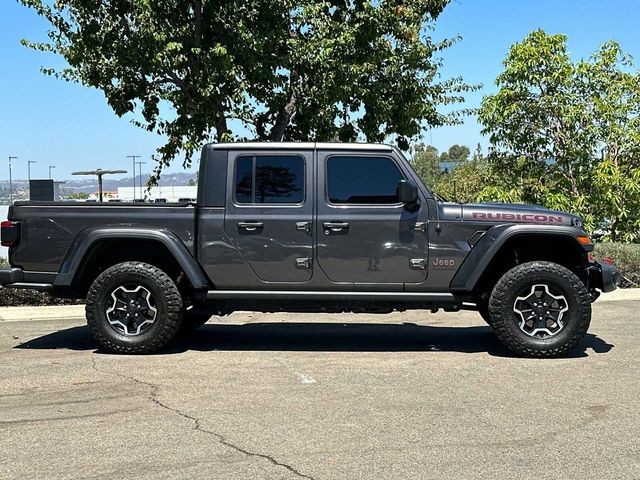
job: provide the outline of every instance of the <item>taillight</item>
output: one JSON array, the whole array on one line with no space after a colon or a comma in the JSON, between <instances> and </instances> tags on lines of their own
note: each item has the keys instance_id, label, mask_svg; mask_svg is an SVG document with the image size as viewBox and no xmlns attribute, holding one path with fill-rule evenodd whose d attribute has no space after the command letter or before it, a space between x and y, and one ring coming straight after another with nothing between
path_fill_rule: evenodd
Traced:
<instances>
[{"instance_id":1,"label":"taillight","mask_svg":"<svg viewBox=\"0 0 640 480\"><path fill-rule=\"evenodd\" d=\"M5 247L9 247L13 245L17 242L18 238L18 222L7 221L0 222L0 231L1 245Z\"/></svg>"}]
</instances>

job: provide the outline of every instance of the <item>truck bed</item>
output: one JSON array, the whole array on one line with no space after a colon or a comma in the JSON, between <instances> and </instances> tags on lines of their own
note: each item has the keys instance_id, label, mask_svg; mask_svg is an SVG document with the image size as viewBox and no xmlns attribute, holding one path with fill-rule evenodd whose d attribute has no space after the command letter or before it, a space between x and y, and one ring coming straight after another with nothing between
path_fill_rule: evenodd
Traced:
<instances>
[{"instance_id":1,"label":"truck bed","mask_svg":"<svg viewBox=\"0 0 640 480\"><path fill-rule=\"evenodd\" d=\"M181 239L193 255L195 246L196 208L186 203L113 203L101 202L95 203L73 202L41 202L19 201L10 206L8 213L8 220L20 222L20 240L17 246L9 250L9 259L11 264L30 271L49 272L57 272L71 244L78 234L85 229L106 226L136 226L161 229L170 229Z\"/></svg>"}]
</instances>

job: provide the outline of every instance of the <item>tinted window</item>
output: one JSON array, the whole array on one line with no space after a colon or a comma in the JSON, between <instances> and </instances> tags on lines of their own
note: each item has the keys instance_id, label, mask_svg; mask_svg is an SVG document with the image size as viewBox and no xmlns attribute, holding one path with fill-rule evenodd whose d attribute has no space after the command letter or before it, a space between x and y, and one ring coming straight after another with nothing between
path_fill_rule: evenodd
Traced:
<instances>
[{"instance_id":1,"label":"tinted window","mask_svg":"<svg viewBox=\"0 0 640 480\"><path fill-rule=\"evenodd\" d=\"M398 203L396 191L399 180L404 178L394 161L386 157L357 157L335 156L329 158L327 164L327 178L329 199L331 203L350 204L393 204Z\"/></svg>"},{"instance_id":2,"label":"tinted window","mask_svg":"<svg viewBox=\"0 0 640 480\"><path fill-rule=\"evenodd\" d=\"M241 156L236 161L235 181L236 185L235 196L237 203L301 203L304 199L304 159L296 156Z\"/></svg>"}]
</instances>

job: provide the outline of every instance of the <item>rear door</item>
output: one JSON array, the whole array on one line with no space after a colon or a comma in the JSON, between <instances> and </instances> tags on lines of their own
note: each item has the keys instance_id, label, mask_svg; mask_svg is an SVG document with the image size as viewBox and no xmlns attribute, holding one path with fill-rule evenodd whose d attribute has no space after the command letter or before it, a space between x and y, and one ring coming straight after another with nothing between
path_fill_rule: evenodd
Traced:
<instances>
[{"instance_id":1,"label":"rear door","mask_svg":"<svg viewBox=\"0 0 640 480\"><path fill-rule=\"evenodd\" d=\"M428 216L426 202L422 200L418 209L409 209L397 201L396 189L399 181L407 178L409 173L392 153L376 152L367 153L318 151L317 257L319 266L332 282L362 284L395 284L399 290L404 283L419 283L427 278L428 239L424 226Z\"/></svg>"},{"instance_id":2,"label":"rear door","mask_svg":"<svg viewBox=\"0 0 640 480\"><path fill-rule=\"evenodd\" d=\"M313 212L312 177L312 150L275 152L260 150L246 151L229 152L228 174L229 181L226 196L225 231L256 275L258 284L262 282L304 282L311 279L313 266L312 219Z\"/></svg>"}]
</instances>

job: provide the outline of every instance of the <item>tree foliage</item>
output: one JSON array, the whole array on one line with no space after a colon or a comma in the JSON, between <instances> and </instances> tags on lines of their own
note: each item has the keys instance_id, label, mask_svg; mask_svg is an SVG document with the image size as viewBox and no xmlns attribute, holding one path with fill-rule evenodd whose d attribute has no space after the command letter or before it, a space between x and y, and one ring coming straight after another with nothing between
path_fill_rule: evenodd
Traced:
<instances>
[{"instance_id":1,"label":"tree foliage","mask_svg":"<svg viewBox=\"0 0 640 480\"><path fill-rule=\"evenodd\" d=\"M182 151L186 167L197 149L208 140L224 141L236 139L281 140L357 140L381 141L391 136L403 150L428 127L456 123L463 111L441 114L437 107L461 101L463 92L473 89L458 78L440 80L438 55L457 39L433 40L430 33L449 0L277 0L58 0L51 6L43 0L18 0L46 18L51 26L48 42L24 42L30 47L62 55L69 66L60 72L45 68L45 72L101 90L117 116L137 112L135 124L167 137L166 144L158 149L156 175Z\"/></svg>"},{"instance_id":2,"label":"tree foliage","mask_svg":"<svg viewBox=\"0 0 640 480\"><path fill-rule=\"evenodd\" d=\"M440 153L434 146L419 144L415 149L411 162L414 169L428 187L446 200L464 203L471 203L476 201L482 193L492 182L489 165L478 144L473 156L469 159L470 149L463 145L453 145L447 151ZM442 169L441 162L453 162L457 163L450 171Z\"/></svg>"},{"instance_id":3,"label":"tree foliage","mask_svg":"<svg viewBox=\"0 0 640 480\"><path fill-rule=\"evenodd\" d=\"M538 29L511 48L504 63L506 69L497 77L498 93L485 97L480 108L479 119L492 144L490 158L495 177L501 180L482 191L481 198L542 204L555 209L573 211L581 215L592 229L607 224L612 238L637 239L640 225L637 213L640 208L640 76L632 70L631 60L615 42L606 42L590 59L573 62L568 54L565 35L549 35Z\"/></svg>"},{"instance_id":4,"label":"tree foliage","mask_svg":"<svg viewBox=\"0 0 640 480\"><path fill-rule=\"evenodd\" d=\"M85 199L89 198L89 194L85 192L77 191L79 192L74 192L69 195L68 198L71 199Z\"/></svg>"},{"instance_id":5,"label":"tree foliage","mask_svg":"<svg viewBox=\"0 0 640 480\"><path fill-rule=\"evenodd\" d=\"M411 162L412 166L418 175L429 188L436 188L442 174L440 167L440 157L437 149L430 145L419 144L415 147Z\"/></svg>"},{"instance_id":6,"label":"tree foliage","mask_svg":"<svg viewBox=\"0 0 640 480\"><path fill-rule=\"evenodd\" d=\"M447 152L443 152L441 155L441 161L445 161L459 163L467 161L469 159L470 151L468 147L463 145L454 144L449 148Z\"/></svg>"},{"instance_id":7,"label":"tree foliage","mask_svg":"<svg viewBox=\"0 0 640 480\"><path fill-rule=\"evenodd\" d=\"M476 202L483 192L492 181L492 175L486 158L481 152L479 144L472 158L468 160L458 160L461 162L454 167L450 173L442 175L436 187L436 191L445 198L454 201L464 203L472 203ZM468 157L469 147L463 146L466 152L466 157ZM449 149L449 155L451 155L451 149Z\"/></svg>"}]
</instances>

